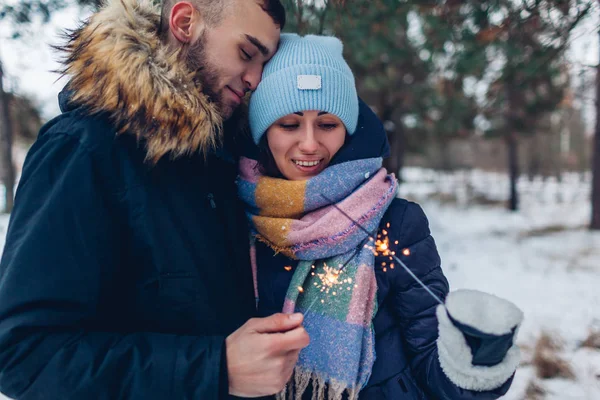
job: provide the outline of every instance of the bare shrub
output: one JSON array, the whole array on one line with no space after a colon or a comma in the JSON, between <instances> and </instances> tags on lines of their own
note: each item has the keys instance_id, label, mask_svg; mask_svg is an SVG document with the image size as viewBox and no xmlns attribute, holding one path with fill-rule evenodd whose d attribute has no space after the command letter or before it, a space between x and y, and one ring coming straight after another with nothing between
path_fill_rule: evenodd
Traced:
<instances>
[{"instance_id":1,"label":"bare shrub","mask_svg":"<svg viewBox=\"0 0 600 400\"><path fill-rule=\"evenodd\" d=\"M585 339L581 345L581 347L586 347L600 350L600 330L592 330L586 339Z\"/></svg>"},{"instance_id":2,"label":"bare shrub","mask_svg":"<svg viewBox=\"0 0 600 400\"><path fill-rule=\"evenodd\" d=\"M524 400L543 400L546 394L546 392L544 388L534 379L532 379L529 383L526 389L525 394Z\"/></svg>"},{"instance_id":3,"label":"bare shrub","mask_svg":"<svg viewBox=\"0 0 600 400\"><path fill-rule=\"evenodd\" d=\"M521 232L519 235L522 238L542 237L545 236L563 232L581 230L585 228L582 226L567 226L559 224L554 224L556 225L551 225L543 227L531 229L526 231Z\"/></svg>"},{"instance_id":4,"label":"bare shrub","mask_svg":"<svg viewBox=\"0 0 600 400\"><path fill-rule=\"evenodd\" d=\"M559 354L562 349L561 339L553 337L548 332L542 332L535 346L532 362L538 377L545 379L563 377L561 378L573 379L575 376L569 363L562 359Z\"/></svg>"}]
</instances>

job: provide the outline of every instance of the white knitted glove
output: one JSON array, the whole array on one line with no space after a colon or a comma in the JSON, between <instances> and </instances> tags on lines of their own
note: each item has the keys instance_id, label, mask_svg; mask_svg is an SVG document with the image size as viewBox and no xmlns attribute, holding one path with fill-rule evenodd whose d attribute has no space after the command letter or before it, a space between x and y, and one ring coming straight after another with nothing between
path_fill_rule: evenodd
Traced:
<instances>
[{"instance_id":1,"label":"white knitted glove","mask_svg":"<svg viewBox=\"0 0 600 400\"><path fill-rule=\"evenodd\" d=\"M523 319L523 313L518 307L509 301L480 291L463 289L449 293L446 299L445 306L439 305L436 311L438 320L439 336L437 343L440 363L444 372L453 383L462 388L477 391L492 390L499 387L512 376L520 362L520 350L514 342L519 327Z\"/></svg>"}]
</instances>

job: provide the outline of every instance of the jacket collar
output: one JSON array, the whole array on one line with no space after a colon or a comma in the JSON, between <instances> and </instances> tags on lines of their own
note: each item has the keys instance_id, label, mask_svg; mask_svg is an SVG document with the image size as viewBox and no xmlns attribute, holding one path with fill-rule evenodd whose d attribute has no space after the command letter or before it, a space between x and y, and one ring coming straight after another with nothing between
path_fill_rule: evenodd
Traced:
<instances>
[{"instance_id":1,"label":"jacket collar","mask_svg":"<svg viewBox=\"0 0 600 400\"><path fill-rule=\"evenodd\" d=\"M154 163L167 154L173 158L198 152L206 154L217 148L222 138L222 121L216 107L203 92L200 83L180 59L179 50L171 50L159 39L160 7L152 4L152 0L110 0L105 7L95 14L81 27L68 35L68 42L59 49L66 53L63 73L70 77L68 88L69 102L84 107L92 113L107 113L118 130L118 134L133 134L146 145L146 159Z\"/></svg>"},{"instance_id":2,"label":"jacket collar","mask_svg":"<svg viewBox=\"0 0 600 400\"><path fill-rule=\"evenodd\" d=\"M352 135L347 135L345 143L331 161L330 165L339 164L348 161L380 157L387 158L390 154L390 149L387 135L382 122L379 118L363 100L359 98L359 115L356 132Z\"/></svg>"}]
</instances>

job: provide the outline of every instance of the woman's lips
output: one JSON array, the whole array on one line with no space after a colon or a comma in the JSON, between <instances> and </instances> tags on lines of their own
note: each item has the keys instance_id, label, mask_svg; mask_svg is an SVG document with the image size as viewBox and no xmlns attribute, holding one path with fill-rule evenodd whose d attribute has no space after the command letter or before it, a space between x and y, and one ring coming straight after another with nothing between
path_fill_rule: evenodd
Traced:
<instances>
[{"instance_id":1,"label":"woman's lips","mask_svg":"<svg viewBox=\"0 0 600 400\"><path fill-rule=\"evenodd\" d=\"M298 160L292 159L292 163L300 170L304 172L312 172L316 171L320 168L322 163L324 159L314 160Z\"/></svg>"}]
</instances>

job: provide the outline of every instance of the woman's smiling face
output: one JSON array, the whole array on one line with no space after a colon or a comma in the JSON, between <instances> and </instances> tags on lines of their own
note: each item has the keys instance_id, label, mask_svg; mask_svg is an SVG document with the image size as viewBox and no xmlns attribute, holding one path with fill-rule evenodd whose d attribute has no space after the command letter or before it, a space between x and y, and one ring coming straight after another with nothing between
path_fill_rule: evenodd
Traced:
<instances>
[{"instance_id":1,"label":"woman's smiling face","mask_svg":"<svg viewBox=\"0 0 600 400\"><path fill-rule=\"evenodd\" d=\"M281 174L288 180L306 180L317 175L326 168L332 158L344 144L346 133L345 127L341 120L335 115L319 111L304 111L286 115L274 122L267 131L267 141L274 160Z\"/></svg>"}]
</instances>

